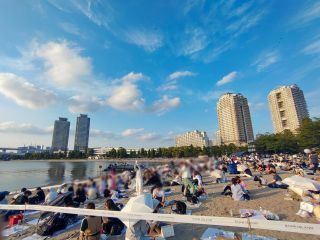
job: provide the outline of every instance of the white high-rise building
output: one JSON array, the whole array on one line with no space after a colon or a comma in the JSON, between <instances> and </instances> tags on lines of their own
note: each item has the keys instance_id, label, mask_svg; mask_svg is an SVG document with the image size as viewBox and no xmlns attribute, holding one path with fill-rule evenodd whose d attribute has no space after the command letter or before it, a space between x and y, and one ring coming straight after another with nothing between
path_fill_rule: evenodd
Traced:
<instances>
[{"instance_id":1,"label":"white high-rise building","mask_svg":"<svg viewBox=\"0 0 320 240\"><path fill-rule=\"evenodd\" d=\"M289 86L284 86L276 89L270 92L268 98L270 111L271 111L272 120L275 132L278 133L282 132L285 130L289 130L295 133L300 126L303 119L309 117L307 106L304 96L303 91L299 89L298 85L293 85Z\"/></svg>"},{"instance_id":2,"label":"white high-rise building","mask_svg":"<svg viewBox=\"0 0 320 240\"><path fill-rule=\"evenodd\" d=\"M62 118L60 117L58 121L57 119L54 123L54 128L53 132L52 145L51 150L54 151L67 151L68 149L69 132L70 128L70 123L67 118Z\"/></svg>"},{"instance_id":3,"label":"white high-rise building","mask_svg":"<svg viewBox=\"0 0 320 240\"><path fill-rule=\"evenodd\" d=\"M217 110L221 143L227 145L232 143L239 146L242 145L246 145L254 141L254 138L252 125L250 112L247 100L243 95L231 93L227 93L221 96L217 104Z\"/></svg>"},{"instance_id":4,"label":"white high-rise building","mask_svg":"<svg viewBox=\"0 0 320 240\"><path fill-rule=\"evenodd\" d=\"M76 129L75 136L74 150L81 151L86 151L88 148L89 139L90 123L90 118L86 115L82 114L81 113L79 117L77 117Z\"/></svg>"},{"instance_id":5,"label":"white high-rise building","mask_svg":"<svg viewBox=\"0 0 320 240\"><path fill-rule=\"evenodd\" d=\"M194 130L195 131L187 132L184 134L177 136L176 137L176 147L189 146L191 145L195 147L208 147L209 145L209 139L206 133L207 132L202 131Z\"/></svg>"}]
</instances>

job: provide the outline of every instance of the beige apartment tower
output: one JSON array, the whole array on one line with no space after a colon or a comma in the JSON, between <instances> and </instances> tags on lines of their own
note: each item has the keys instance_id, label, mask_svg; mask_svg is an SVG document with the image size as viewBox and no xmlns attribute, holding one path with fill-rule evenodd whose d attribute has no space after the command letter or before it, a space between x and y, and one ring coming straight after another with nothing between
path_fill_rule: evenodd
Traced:
<instances>
[{"instance_id":1,"label":"beige apartment tower","mask_svg":"<svg viewBox=\"0 0 320 240\"><path fill-rule=\"evenodd\" d=\"M282 132L285 130L289 130L293 132L293 133L297 133L297 129L299 128L301 123L304 118L308 118L309 114L303 92L297 85L292 85L290 86L284 86L271 91L268 97L270 111L271 111L272 120L275 132L278 133Z\"/></svg>"},{"instance_id":2,"label":"beige apartment tower","mask_svg":"<svg viewBox=\"0 0 320 240\"><path fill-rule=\"evenodd\" d=\"M238 146L245 145L254 141L254 137L251 118L250 111L247 100L242 94L227 93L221 96L217 104L217 110L221 143L227 145L232 143Z\"/></svg>"},{"instance_id":3,"label":"beige apartment tower","mask_svg":"<svg viewBox=\"0 0 320 240\"><path fill-rule=\"evenodd\" d=\"M206 132L202 131L195 130L193 131L187 132L181 135L177 136L176 137L176 147L188 146L192 145L195 147L208 147L209 145L209 140L207 135Z\"/></svg>"}]
</instances>

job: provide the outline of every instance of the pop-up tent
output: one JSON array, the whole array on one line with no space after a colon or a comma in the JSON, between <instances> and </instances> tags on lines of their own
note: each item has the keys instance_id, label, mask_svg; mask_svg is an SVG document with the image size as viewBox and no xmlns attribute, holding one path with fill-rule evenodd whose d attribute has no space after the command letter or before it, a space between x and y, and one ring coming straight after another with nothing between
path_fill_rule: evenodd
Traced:
<instances>
[{"instance_id":1,"label":"pop-up tent","mask_svg":"<svg viewBox=\"0 0 320 240\"><path fill-rule=\"evenodd\" d=\"M308 190L319 191L320 189L320 182L315 181L311 179L305 178L307 177L303 177L296 175L284 179L282 182L288 185L289 185L290 188L297 188L303 190Z\"/></svg>"},{"instance_id":2,"label":"pop-up tent","mask_svg":"<svg viewBox=\"0 0 320 240\"><path fill-rule=\"evenodd\" d=\"M145 193L145 194L130 198L130 199L123 209L122 208L121 212L132 213L130 212L141 213L152 213L157 206L159 205L159 201L155 199L153 199L150 193ZM121 221L128 227L130 227L137 223L139 220L130 219L126 219L122 218Z\"/></svg>"}]
</instances>

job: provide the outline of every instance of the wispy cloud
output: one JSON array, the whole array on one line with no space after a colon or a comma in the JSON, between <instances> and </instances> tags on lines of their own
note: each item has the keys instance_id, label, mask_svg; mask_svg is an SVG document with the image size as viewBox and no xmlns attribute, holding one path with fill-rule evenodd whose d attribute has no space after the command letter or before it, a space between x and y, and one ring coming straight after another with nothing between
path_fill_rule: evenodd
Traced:
<instances>
[{"instance_id":1,"label":"wispy cloud","mask_svg":"<svg viewBox=\"0 0 320 240\"><path fill-rule=\"evenodd\" d=\"M85 33L84 35L83 30L79 30L81 29L76 25L68 22L61 22L60 25L61 29L70 34L82 37L83 38L85 37Z\"/></svg>"},{"instance_id":2,"label":"wispy cloud","mask_svg":"<svg viewBox=\"0 0 320 240\"><path fill-rule=\"evenodd\" d=\"M177 71L172 73L167 77L167 78L165 82L158 88L158 90L165 91L169 91L174 90L178 88L178 80L182 78L187 77L195 76L196 74L196 73L189 71Z\"/></svg>"},{"instance_id":3,"label":"wispy cloud","mask_svg":"<svg viewBox=\"0 0 320 240\"><path fill-rule=\"evenodd\" d=\"M110 24L113 19L113 13L114 11L109 2L105 1L85 0L84 1L72 0L72 2L73 6L77 9L91 21L95 24L101 27L105 27L106 29L110 29Z\"/></svg>"},{"instance_id":4,"label":"wispy cloud","mask_svg":"<svg viewBox=\"0 0 320 240\"><path fill-rule=\"evenodd\" d=\"M40 128L31 124L25 123L19 123L11 121L8 122L0 122L0 132L5 133L28 134L26 135L44 135L51 134L54 127Z\"/></svg>"},{"instance_id":5,"label":"wispy cloud","mask_svg":"<svg viewBox=\"0 0 320 240\"><path fill-rule=\"evenodd\" d=\"M266 51L261 54L260 55L257 59L253 64L256 68L257 72L261 72L265 70L279 61L280 59L279 53L277 51L273 50L274 51Z\"/></svg>"},{"instance_id":6,"label":"wispy cloud","mask_svg":"<svg viewBox=\"0 0 320 240\"><path fill-rule=\"evenodd\" d=\"M320 54L320 38L306 46L303 50L303 53L310 55L316 54Z\"/></svg>"},{"instance_id":7,"label":"wispy cloud","mask_svg":"<svg viewBox=\"0 0 320 240\"><path fill-rule=\"evenodd\" d=\"M150 141L161 140L161 137L163 137L159 134L152 132L150 133L141 134L138 138L140 141Z\"/></svg>"},{"instance_id":8,"label":"wispy cloud","mask_svg":"<svg viewBox=\"0 0 320 240\"><path fill-rule=\"evenodd\" d=\"M140 30L134 29L136 30L130 30L126 32L125 37L126 41L130 43L138 46L143 48L145 51L149 52L153 52L160 48L163 44L163 35L158 32L156 32L148 30Z\"/></svg>"},{"instance_id":9,"label":"wispy cloud","mask_svg":"<svg viewBox=\"0 0 320 240\"><path fill-rule=\"evenodd\" d=\"M191 76L193 76L196 74L190 71L177 71L172 73L168 76L168 80L175 80L179 78Z\"/></svg>"},{"instance_id":10,"label":"wispy cloud","mask_svg":"<svg viewBox=\"0 0 320 240\"><path fill-rule=\"evenodd\" d=\"M249 102L248 104L251 110L260 111L264 109L265 109L266 106L264 102L253 102L255 103Z\"/></svg>"},{"instance_id":11,"label":"wispy cloud","mask_svg":"<svg viewBox=\"0 0 320 240\"><path fill-rule=\"evenodd\" d=\"M308 4L302 9L300 13L298 13L292 21L291 23L293 27L301 27L314 21L318 19L320 19L320 2L318 1L313 1Z\"/></svg>"},{"instance_id":12,"label":"wispy cloud","mask_svg":"<svg viewBox=\"0 0 320 240\"><path fill-rule=\"evenodd\" d=\"M201 13L201 17L195 26L186 28L184 36L175 48L179 48L178 55L188 56L194 59L199 59L205 62L211 62L216 59L222 54L236 46L238 38L243 34L249 31L256 26L258 26L267 14L268 10L265 5L258 3L256 5L251 2L246 2L240 5L240 6L233 1L212 1L206 3L206 7L199 1L191 1L186 3L183 13L191 16L191 10L197 13Z\"/></svg>"},{"instance_id":13,"label":"wispy cloud","mask_svg":"<svg viewBox=\"0 0 320 240\"><path fill-rule=\"evenodd\" d=\"M209 43L209 41L206 32L199 28L194 28L192 29L187 29L186 32L186 40L183 44L182 42L182 46L180 50L180 54L186 56L193 55L198 52L206 48Z\"/></svg>"},{"instance_id":14,"label":"wispy cloud","mask_svg":"<svg viewBox=\"0 0 320 240\"><path fill-rule=\"evenodd\" d=\"M68 100L68 108L71 113L80 113L95 112L97 111L104 106L106 106L105 102L103 100L96 97L81 95L77 95L70 97Z\"/></svg>"},{"instance_id":15,"label":"wispy cloud","mask_svg":"<svg viewBox=\"0 0 320 240\"><path fill-rule=\"evenodd\" d=\"M162 114L175 108L179 107L181 103L181 101L179 97L169 98L168 96L164 95L162 98L154 102L150 108L149 111L153 113Z\"/></svg>"},{"instance_id":16,"label":"wispy cloud","mask_svg":"<svg viewBox=\"0 0 320 240\"><path fill-rule=\"evenodd\" d=\"M201 95L200 99L206 102L207 102L211 101L216 100L220 97L225 93L231 91L224 90L226 91L218 90L212 90L205 94L201 94Z\"/></svg>"},{"instance_id":17,"label":"wispy cloud","mask_svg":"<svg viewBox=\"0 0 320 240\"><path fill-rule=\"evenodd\" d=\"M144 130L144 128L130 128L125 130L120 134L124 137L131 137L140 135Z\"/></svg>"},{"instance_id":18,"label":"wispy cloud","mask_svg":"<svg viewBox=\"0 0 320 240\"><path fill-rule=\"evenodd\" d=\"M221 86L231 82L235 80L238 74L236 71L232 71L234 72L231 72L223 77L218 81L217 81L216 85L219 86Z\"/></svg>"}]
</instances>

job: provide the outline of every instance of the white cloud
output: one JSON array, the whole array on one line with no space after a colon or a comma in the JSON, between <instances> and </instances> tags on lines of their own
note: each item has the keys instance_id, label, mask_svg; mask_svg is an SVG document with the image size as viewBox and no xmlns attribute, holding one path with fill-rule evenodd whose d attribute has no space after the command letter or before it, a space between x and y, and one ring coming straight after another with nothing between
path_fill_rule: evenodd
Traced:
<instances>
[{"instance_id":1,"label":"white cloud","mask_svg":"<svg viewBox=\"0 0 320 240\"><path fill-rule=\"evenodd\" d=\"M50 81L54 83L56 87L68 87L77 86L86 80L90 81L92 77L91 69L92 69L90 58L81 56L81 49L73 45L66 41L59 42L49 42L45 44L39 46L35 51L36 56L40 58L44 59L45 63L46 71L46 75Z\"/></svg>"},{"instance_id":2,"label":"white cloud","mask_svg":"<svg viewBox=\"0 0 320 240\"><path fill-rule=\"evenodd\" d=\"M116 83L120 82L121 83L115 86L114 86L111 92L111 94L107 100L107 104L113 108L122 111L129 111L140 110L143 108L144 104L144 100L142 97L142 93L135 82L144 78L146 77L143 74L139 73L135 73L131 72L122 78L114 82Z\"/></svg>"},{"instance_id":3,"label":"white cloud","mask_svg":"<svg viewBox=\"0 0 320 240\"><path fill-rule=\"evenodd\" d=\"M320 54L320 39L317 40L311 43L303 49L303 52L306 54L310 54L308 55L315 54Z\"/></svg>"},{"instance_id":4,"label":"white cloud","mask_svg":"<svg viewBox=\"0 0 320 240\"><path fill-rule=\"evenodd\" d=\"M144 131L144 128L139 128L133 129L135 128L132 128L124 130L121 134L123 137L129 137L136 136L140 134Z\"/></svg>"},{"instance_id":5,"label":"white cloud","mask_svg":"<svg viewBox=\"0 0 320 240\"><path fill-rule=\"evenodd\" d=\"M47 107L57 102L57 96L53 93L47 90L40 88L29 82L25 79L14 74L10 73L0 73L0 93L1 93L8 98L16 102L18 105L32 109L36 109L43 108Z\"/></svg>"},{"instance_id":6,"label":"white cloud","mask_svg":"<svg viewBox=\"0 0 320 240\"><path fill-rule=\"evenodd\" d=\"M172 73L168 76L169 81L170 80L173 80L184 77L193 76L196 74L190 71L177 71Z\"/></svg>"},{"instance_id":7,"label":"white cloud","mask_svg":"<svg viewBox=\"0 0 320 240\"><path fill-rule=\"evenodd\" d=\"M104 102L96 97L93 97L76 95L69 98L69 104L68 108L71 113L82 113L95 112L99 110L104 104Z\"/></svg>"},{"instance_id":8,"label":"white cloud","mask_svg":"<svg viewBox=\"0 0 320 240\"><path fill-rule=\"evenodd\" d=\"M53 127L41 128L35 126L31 124L23 123L18 123L11 121L7 122L1 122L0 125L0 132L5 133L25 134L28 135L32 134L33 135L44 135L51 134L53 129Z\"/></svg>"},{"instance_id":9,"label":"white cloud","mask_svg":"<svg viewBox=\"0 0 320 240\"><path fill-rule=\"evenodd\" d=\"M222 86L223 85L231 82L234 81L238 74L236 71L232 71L234 72L231 72L218 81L217 81L216 85L218 86Z\"/></svg>"},{"instance_id":10,"label":"white cloud","mask_svg":"<svg viewBox=\"0 0 320 240\"><path fill-rule=\"evenodd\" d=\"M163 36L159 33L147 30L131 30L127 32L126 31L125 37L127 42L131 43L143 48L145 51L149 52L153 52L160 48L163 44Z\"/></svg>"},{"instance_id":11,"label":"white cloud","mask_svg":"<svg viewBox=\"0 0 320 240\"><path fill-rule=\"evenodd\" d=\"M161 137L162 136L156 133L152 132L153 133L146 133L142 134L137 138L141 141L152 141L159 140Z\"/></svg>"},{"instance_id":12,"label":"white cloud","mask_svg":"<svg viewBox=\"0 0 320 240\"><path fill-rule=\"evenodd\" d=\"M175 108L179 107L181 103L181 101L179 97L175 97L170 99L169 97L165 95L160 99L154 102L151 107L150 110L150 112L159 113L157 114L162 114Z\"/></svg>"},{"instance_id":13,"label":"white cloud","mask_svg":"<svg viewBox=\"0 0 320 240\"><path fill-rule=\"evenodd\" d=\"M270 51L268 52L263 52L258 58L253 65L257 66L256 67L257 72L261 72L265 70L271 66L272 65L278 62L280 59L279 55L277 51Z\"/></svg>"}]
</instances>

